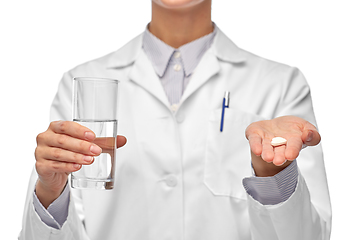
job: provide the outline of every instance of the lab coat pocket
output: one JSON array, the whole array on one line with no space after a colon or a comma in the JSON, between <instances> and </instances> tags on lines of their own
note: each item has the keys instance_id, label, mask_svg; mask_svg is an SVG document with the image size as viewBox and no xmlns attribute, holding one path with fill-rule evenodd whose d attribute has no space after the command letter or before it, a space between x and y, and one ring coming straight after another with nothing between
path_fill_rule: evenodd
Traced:
<instances>
[{"instance_id":1,"label":"lab coat pocket","mask_svg":"<svg viewBox=\"0 0 360 240\"><path fill-rule=\"evenodd\" d=\"M232 197L240 199L246 199L246 193L242 183L242 179L251 175L251 156L248 141L245 136L245 129L253 122L263 120L260 116L238 110L227 108L225 112L223 129L220 133L221 108L211 112L208 124L208 133L206 145L206 151L204 171L204 183L214 195Z\"/></svg>"}]
</instances>

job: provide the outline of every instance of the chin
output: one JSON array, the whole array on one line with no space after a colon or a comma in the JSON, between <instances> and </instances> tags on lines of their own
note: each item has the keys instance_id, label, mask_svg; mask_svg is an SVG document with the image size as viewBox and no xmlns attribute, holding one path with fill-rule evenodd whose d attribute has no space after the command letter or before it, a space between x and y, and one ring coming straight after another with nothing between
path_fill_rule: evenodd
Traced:
<instances>
[{"instance_id":1,"label":"chin","mask_svg":"<svg viewBox=\"0 0 360 240\"><path fill-rule=\"evenodd\" d=\"M152 1L161 6L167 8L173 9L180 8L184 8L196 5L204 1L205 0L152 0Z\"/></svg>"}]
</instances>

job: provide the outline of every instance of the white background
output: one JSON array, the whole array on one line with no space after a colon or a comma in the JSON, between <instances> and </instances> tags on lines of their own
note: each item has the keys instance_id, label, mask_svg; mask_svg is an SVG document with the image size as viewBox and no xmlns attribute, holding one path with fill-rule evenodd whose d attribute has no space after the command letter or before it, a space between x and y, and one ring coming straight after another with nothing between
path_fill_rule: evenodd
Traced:
<instances>
[{"instance_id":1,"label":"white background","mask_svg":"<svg viewBox=\"0 0 360 240\"><path fill-rule=\"evenodd\" d=\"M68 0L56 1L34 0L13 0L0 2L0 68L1 154L0 177L2 188L0 202L1 223L0 228L0 239L16 239L21 228L22 214L27 187L28 178L35 161L33 153L36 146L35 138L38 133L47 130L49 115L49 107L56 91L59 80L64 72L83 62L102 56L119 48L142 31L151 18L151 7L150 0L106 0L102 1L88 0ZM332 239L355 239L358 234L360 210L358 200L358 190L360 161L358 140L359 134L359 97L360 15L357 0L328 1L322 0L255 0L249 1L213 0L213 19L222 30L240 47L263 57L298 67L305 75L312 90L313 102L324 150L333 211L333 224Z\"/></svg>"}]
</instances>

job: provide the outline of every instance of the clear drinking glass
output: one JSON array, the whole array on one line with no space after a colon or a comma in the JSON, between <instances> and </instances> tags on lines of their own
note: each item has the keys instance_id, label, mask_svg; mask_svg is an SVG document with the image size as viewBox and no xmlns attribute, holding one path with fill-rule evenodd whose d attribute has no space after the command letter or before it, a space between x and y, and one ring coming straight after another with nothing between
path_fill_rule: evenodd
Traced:
<instances>
[{"instance_id":1,"label":"clear drinking glass","mask_svg":"<svg viewBox=\"0 0 360 240\"><path fill-rule=\"evenodd\" d=\"M75 77L73 83L73 121L74 121L90 129L96 134L96 138L93 142L102 148L102 152L99 156L95 157L94 162L90 165L83 165L81 169L71 174L71 185L73 188L88 189L112 189L114 185L116 153L117 123L117 104L118 84L117 80L101 78Z\"/></svg>"}]
</instances>

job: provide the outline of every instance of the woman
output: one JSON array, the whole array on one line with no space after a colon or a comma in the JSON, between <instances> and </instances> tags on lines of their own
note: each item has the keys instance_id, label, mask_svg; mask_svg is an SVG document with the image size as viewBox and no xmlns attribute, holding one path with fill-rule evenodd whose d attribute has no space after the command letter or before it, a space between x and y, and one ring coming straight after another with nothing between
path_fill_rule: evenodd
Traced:
<instances>
[{"instance_id":1,"label":"woman","mask_svg":"<svg viewBox=\"0 0 360 240\"><path fill-rule=\"evenodd\" d=\"M117 51L103 57L78 66L64 75L51 109L52 121L47 131L38 135L36 152L36 171L32 176L30 186L35 186L35 191L30 188L20 239L147 239L329 239L331 220L330 204L320 143L320 135L316 129L309 88L301 72L294 68L258 57L235 46L211 20L211 0L152 0L152 19L145 32ZM70 189L67 183L68 174L92 163L94 157L102 150L92 142L96 136L88 129L71 121L71 96L72 78L77 76L102 77L120 79L121 84L118 145L119 149L115 188L110 191L78 190ZM230 91L231 101L222 116L224 91ZM275 137L282 137L287 140L286 145L272 146L270 141ZM223 130L219 130L223 119Z\"/></svg>"}]
</instances>

